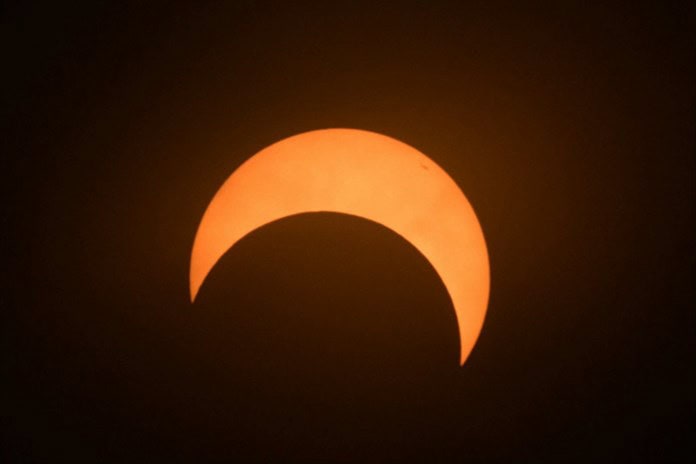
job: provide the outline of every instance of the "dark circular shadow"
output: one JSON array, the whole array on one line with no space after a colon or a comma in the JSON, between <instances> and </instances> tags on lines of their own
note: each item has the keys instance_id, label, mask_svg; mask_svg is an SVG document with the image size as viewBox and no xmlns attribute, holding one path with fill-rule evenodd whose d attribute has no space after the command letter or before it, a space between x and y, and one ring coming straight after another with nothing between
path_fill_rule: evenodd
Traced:
<instances>
[{"instance_id":1,"label":"dark circular shadow","mask_svg":"<svg viewBox=\"0 0 696 464\"><path fill-rule=\"evenodd\" d=\"M437 444L438 420L447 408L446 379L458 370L459 342L455 313L445 286L427 259L402 237L379 224L353 216L331 213L308 213L285 218L254 231L229 250L209 274L193 306L191 334L192 371L178 388L190 388L196 399L190 407L198 431L206 435L206 452L244 459L304 459L355 460L406 459L422 453L425 458Z\"/></svg>"}]
</instances>

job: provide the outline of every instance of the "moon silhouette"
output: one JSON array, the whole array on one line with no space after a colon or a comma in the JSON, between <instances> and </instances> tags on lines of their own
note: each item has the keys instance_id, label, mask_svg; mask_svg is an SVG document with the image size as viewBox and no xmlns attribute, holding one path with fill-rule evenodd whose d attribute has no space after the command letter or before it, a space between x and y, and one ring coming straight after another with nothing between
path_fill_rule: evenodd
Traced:
<instances>
[{"instance_id":1,"label":"moon silhouette","mask_svg":"<svg viewBox=\"0 0 696 464\"><path fill-rule=\"evenodd\" d=\"M475 344L483 324L488 302L490 281L487 249L481 228L473 209L460 189L444 170L419 151L395 139L376 133L353 129L325 129L302 133L282 140L269 146L250 158L231 174L214 196L203 216L194 240L190 270L190 295L193 302L205 278L222 255L243 237L261 226L284 217L305 212L336 212L358 216L383 225L405 238L425 256L436 270L449 293L456 314L460 339L460 364L464 364Z\"/></svg>"}]
</instances>

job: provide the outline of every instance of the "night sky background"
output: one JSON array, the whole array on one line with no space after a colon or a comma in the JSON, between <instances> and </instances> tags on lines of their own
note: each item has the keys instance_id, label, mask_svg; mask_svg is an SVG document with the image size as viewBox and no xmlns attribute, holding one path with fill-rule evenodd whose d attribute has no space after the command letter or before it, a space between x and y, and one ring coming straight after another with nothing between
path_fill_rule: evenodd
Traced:
<instances>
[{"instance_id":1,"label":"night sky background","mask_svg":"<svg viewBox=\"0 0 696 464\"><path fill-rule=\"evenodd\" d=\"M1 296L2 462L314 461L321 462L686 462L695 456L696 322L694 289L696 219L695 8L692 2L632 2L601 6L578 2L339 3L247 2L130 5L95 1L67 7L61 2L8 2L2 8L2 83L3 290ZM196 229L209 200L233 170L262 147L299 132L330 127L360 128L395 137L427 154L453 177L473 205L486 236L491 264L491 299L481 337L464 367L458 367L458 335L451 300L433 268L407 241L380 225L351 216L323 213L299 215L269 224L246 237L216 264L193 306L188 295L189 257Z\"/></svg>"}]
</instances>

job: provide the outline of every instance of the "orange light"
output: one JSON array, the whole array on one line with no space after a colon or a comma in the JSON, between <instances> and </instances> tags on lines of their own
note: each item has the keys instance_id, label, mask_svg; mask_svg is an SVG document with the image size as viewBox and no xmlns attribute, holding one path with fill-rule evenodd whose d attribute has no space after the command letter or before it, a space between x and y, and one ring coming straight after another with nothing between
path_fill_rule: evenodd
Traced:
<instances>
[{"instance_id":1,"label":"orange light","mask_svg":"<svg viewBox=\"0 0 696 464\"><path fill-rule=\"evenodd\" d=\"M201 221L193 245L190 273L190 294L193 301L210 270L226 251L248 233L274 220L305 212L336 212L354 215L371 220L391 229L413 244L433 265L448 290L456 313L460 337L460 360L463 365L480 334L487 307L489 291L489 262L483 234L472 207L454 181L434 162L414 148L387 136L355 129L327 129L308 132L284 139L262 150L242 164L225 182L211 201Z\"/></svg>"}]
</instances>

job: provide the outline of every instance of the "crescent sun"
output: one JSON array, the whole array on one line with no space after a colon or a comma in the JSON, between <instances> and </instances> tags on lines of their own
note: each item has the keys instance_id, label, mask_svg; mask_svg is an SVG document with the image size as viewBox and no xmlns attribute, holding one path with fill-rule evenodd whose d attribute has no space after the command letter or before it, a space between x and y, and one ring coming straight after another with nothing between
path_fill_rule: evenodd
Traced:
<instances>
[{"instance_id":1,"label":"crescent sun","mask_svg":"<svg viewBox=\"0 0 696 464\"><path fill-rule=\"evenodd\" d=\"M490 280L488 255L482 230L473 209L461 190L445 171L418 150L397 140L374 132L352 129L325 129L302 133L279 141L260 151L237 168L218 190L204 214L194 239L190 269L190 295L193 302L205 278L219 259L240 239L261 226L285 217L306 212L337 212L361 217L383 225L405 238L428 259L442 280L451 298L456 315L460 340L460 363L464 365L481 331L488 303Z\"/></svg>"}]
</instances>

